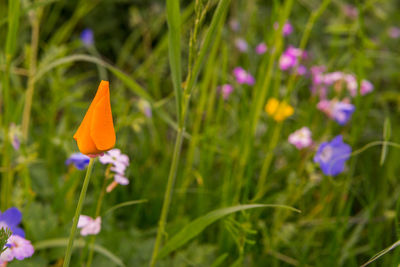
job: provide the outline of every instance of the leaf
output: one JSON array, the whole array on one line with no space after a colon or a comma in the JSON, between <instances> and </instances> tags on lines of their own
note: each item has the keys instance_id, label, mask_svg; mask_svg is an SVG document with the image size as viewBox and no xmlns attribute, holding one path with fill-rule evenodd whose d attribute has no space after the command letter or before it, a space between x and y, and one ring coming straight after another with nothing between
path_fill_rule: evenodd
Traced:
<instances>
[{"instance_id":1,"label":"leaf","mask_svg":"<svg viewBox=\"0 0 400 267\"><path fill-rule=\"evenodd\" d=\"M141 200L136 200L128 201L118 204L112 207L105 212L104 215L106 215L110 213L119 208L120 208L132 205L143 203L149 201L146 199L139 199Z\"/></svg>"},{"instance_id":2,"label":"leaf","mask_svg":"<svg viewBox=\"0 0 400 267\"><path fill-rule=\"evenodd\" d=\"M400 245L400 240L399 240L390 246L381 251L374 256L368 261L359 267L364 267L368 265L376 260L382 256L389 252L395 248Z\"/></svg>"},{"instance_id":3,"label":"leaf","mask_svg":"<svg viewBox=\"0 0 400 267\"><path fill-rule=\"evenodd\" d=\"M166 256L177 249L182 246L190 240L200 234L206 227L220 219L230 214L240 211L256 208L270 207L277 208L283 208L291 210L297 212L301 212L296 209L289 206L282 205L266 204L251 204L249 205L239 205L231 207L225 208L220 209L212 211L205 215L194 220L187 225L179 232L167 242L165 246L162 248L157 256L158 258L162 258Z\"/></svg>"},{"instance_id":4,"label":"leaf","mask_svg":"<svg viewBox=\"0 0 400 267\"><path fill-rule=\"evenodd\" d=\"M387 155L387 143L389 140L391 136L391 126L389 117L386 117L384 122L383 135L383 140L384 140L382 148L381 156L380 161L380 163L381 167L384 163Z\"/></svg>"},{"instance_id":5,"label":"leaf","mask_svg":"<svg viewBox=\"0 0 400 267\"><path fill-rule=\"evenodd\" d=\"M178 118L179 122L181 120L182 98L182 90L181 83L182 85L181 62L181 46L180 42L181 30L181 17L180 13L179 0L167 0L166 7L167 5L167 19L169 31L168 30L169 50L169 59L176 100Z\"/></svg>"},{"instance_id":6,"label":"leaf","mask_svg":"<svg viewBox=\"0 0 400 267\"><path fill-rule=\"evenodd\" d=\"M36 242L38 243L33 244L34 247L36 251L37 250L45 249L57 247L66 247L68 243L68 238L61 238L57 239L52 239ZM95 251L107 258L119 266L125 266L125 265L121 259L111 252L102 246L95 244L94 245L94 251ZM73 246L75 248L80 248L85 247L86 243L84 239L76 239Z\"/></svg>"},{"instance_id":7,"label":"leaf","mask_svg":"<svg viewBox=\"0 0 400 267\"><path fill-rule=\"evenodd\" d=\"M7 62L11 59L15 51L17 44L17 37L19 25L20 9L20 2L22 1L9 1L8 12L9 15L8 28L6 43L6 47L5 50L7 58Z\"/></svg>"}]
</instances>

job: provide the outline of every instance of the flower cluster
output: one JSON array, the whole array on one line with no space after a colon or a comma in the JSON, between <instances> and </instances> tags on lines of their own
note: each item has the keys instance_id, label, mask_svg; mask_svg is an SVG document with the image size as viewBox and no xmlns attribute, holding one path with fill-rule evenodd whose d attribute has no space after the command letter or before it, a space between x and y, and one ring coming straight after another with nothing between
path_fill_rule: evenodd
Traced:
<instances>
[{"instance_id":1,"label":"flower cluster","mask_svg":"<svg viewBox=\"0 0 400 267\"><path fill-rule=\"evenodd\" d=\"M110 170L115 173L113 174L114 180L107 188L107 192L111 192L118 184L122 185L126 185L129 184L129 180L125 177L125 171L126 169L129 165L129 157L126 155L121 153L120 149L112 149L107 152L102 156L98 160L103 164L111 164Z\"/></svg>"},{"instance_id":2,"label":"flower cluster","mask_svg":"<svg viewBox=\"0 0 400 267\"><path fill-rule=\"evenodd\" d=\"M267 103L265 107L265 110L268 115L272 117L275 121L280 122L284 120L288 117L292 115L294 111L293 107L288 104L284 101L280 101L275 98L270 98Z\"/></svg>"},{"instance_id":3,"label":"flower cluster","mask_svg":"<svg viewBox=\"0 0 400 267\"><path fill-rule=\"evenodd\" d=\"M298 149L300 150L301 149L306 148L311 146L313 142L311 136L313 135L308 127L302 127L301 129L297 130L291 134L289 136L288 141Z\"/></svg>"},{"instance_id":4,"label":"flower cluster","mask_svg":"<svg viewBox=\"0 0 400 267\"><path fill-rule=\"evenodd\" d=\"M306 58L308 54L304 51L298 48L292 47L294 46L289 46L282 54L279 60L279 66L281 70L286 71L291 70L297 68L297 74L302 75L306 74L307 70L305 66L300 64L301 60Z\"/></svg>"},{"instance_id":5,"label":"flower cluster","mask_svg":"<svg viewBox=\"0 0 400 267\"><path fill-rule=\"evenodd\" d=\"M101 229L101 217L96 217L98 218L94 219L89 216L84 215L80 215L77 227L81 229L80 234L83 236L91 235L95 235L99 233Z\"/></svg>"},{"instance_id":6,"label":"flower cluster","mask_svg":"<svg viewBox=\"0 0 400 267\"><path fill-rule=\"evenodd\" d=\"M2 213L0 211L0 228L8 228L13 233L10 237L7 242L7 248L0 256L0 264L4 264L13 260L13 259L22 260L32 256L34 252L34 249L30 241L25 239L25 233L22 228L18 227L22 219L22 214L17 208L13 207Z\"/></svg>"},{"instance_id":7,"label":"flower cluster","mask_svg":"<svg viewBox=\"0 0 400 267\"><path fill-rule=\"evenodd\" d=\"M245 84L250 85L250 86L255 84L255 80L253 76L242 68L240 67L236 67L233 71L233 75L234 75L237 82L237 83L241 84Z\"/></svg>"}]
</instances>

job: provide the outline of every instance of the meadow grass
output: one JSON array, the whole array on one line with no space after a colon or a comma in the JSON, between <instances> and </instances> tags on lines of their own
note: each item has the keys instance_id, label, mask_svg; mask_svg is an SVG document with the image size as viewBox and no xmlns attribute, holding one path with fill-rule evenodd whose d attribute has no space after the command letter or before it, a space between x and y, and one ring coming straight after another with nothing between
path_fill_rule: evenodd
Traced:
<instances>
[{"instance_id":1,"label":"meadow grass","mask_svg":"<svg viewBox=\"0 0 400 267\"><path fill-rule=\"evenodd\" d=\"M36 250L32 257L10 262L7 266L178 266L362 266L396 266L400 261L399 239L400 185L398 180L400 151L398 122L399 100L399 39L388 34L391 26L400 26L400 5L395 1L296 0L274 1L205 0L185 1L26 1L0 1L0 85L1 167L0 212L16 206L22 211L22 227ZM80 214L101 218L101 231L97 235L76 237L73 245L68 239L85 172L64 163L78 148L72 137L82 119L101 79L110 80L111 103L117 140L116 146L131 159L125 173L130 183L107 192L113 176L109 167L96 162L87 191ZM310 67L324 65L327 73L339 72L354 75L356 84L353 97L344 88L344 80L338 80L329 87L328 96L351 101L355 111L348 122L340 125L318 108L320 97L312 92L314 82ZM314 160L320 144L331 140L340 134L353 151L341 156L347 159L345 168L338 176L327 175ZM282 120L277 120L263 109L272 97L289 104L295 113ZM288 142L289 135L306 125L312 132L312 146L299 150ZM288 71L281 67L281 59L291 45L308 53ZM254 84L241 83L233 71L239 66L255 77ZM94 42L86 44L81 34L86 27L94 32ZM225 99L221 90L224 84L232 85L234 91ZM365 79L375 86L372 92L364 94L362 84ZM266 43L267 51L258 55L254 49L261 42ZM237 42L240 37L247 42L247 51L241 51ZM286 36L285 22L291 22L294 31ZM67 249L72 254L71 263L63 261ZM297 75L303 63L307 69L306 75Z\"/></svg>"}]
</instances>

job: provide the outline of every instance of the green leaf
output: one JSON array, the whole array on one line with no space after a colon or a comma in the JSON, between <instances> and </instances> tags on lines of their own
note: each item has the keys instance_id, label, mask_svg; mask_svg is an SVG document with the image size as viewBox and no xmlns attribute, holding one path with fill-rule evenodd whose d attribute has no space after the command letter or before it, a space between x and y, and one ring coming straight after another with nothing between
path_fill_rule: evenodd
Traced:
<instances>
[{"instance_id":1,"label":"green leaf","mask_svg":"<svg viewBox=\"0 0 400 267\"><path fill-rule=\"evenodd\" d=\"M387 155L387 142L390 140L391 136L391 126L389 117L386 117L384 123L383 134L383 138L384 142L382 148L381 157L380 159L380 163L381 167L384 163Z\"/></svg>"},{"instance_id":2,"label":"green leaf","mask_svg":"<svg viewBox=\"0 0 400 267\"><path fill-rule=\"evenodd\" d=\"M167 242L167 243L161 250L158 255L158 258L162 258L166 256L177 249L182 246L190 240L200 234L206 227L220 219L230 214L240 211L256 208L263 208L267 207L280 208L288 209L297 212L301 212L296 209L289 206L282 205L266 204L251 204L249 205L239 205L231 207L214 210L203 216L194 220L187 225L179 232Z\"/></svg>"},{"instance_id":3,"label":"green leaf","mask_svg":"<svg viewBox=\"0 0 400 267\"><path fill-rule=\"evenodd\" d=\"M180 13L179 0L167 0L167 19L169 31L168 30L169 50L169 59L170 65L175 94L177 108L178 120L179 121L181 120L182 98L182 89L181 82L182 84L181 63L181 46L180 42L181 30L181 17Z\"/></svg>"},{"instance_id":4,"label":"green leaf","mask_svg":"<svg viewBox=\"0 0 400 267\"><path fill-rule=\"evenodd\" d=\"M35 250L39 250L44 249L59 247L66 247L68 243L68 238L61 238L57 239L52 239L36 242L38 243L33 244ZM94 245L94 251L95 251L107 258L119 266L125 266L125 265L121 259L111 252L102 246L95 244ZM84 239L79 239L74 242L73 248L80 248L85 247L86 243Z\"/></svg>"},{"instance_id":5,"label":"green leaf","mask_svg":"<svg viewBox=\"0 0 400 267\"><path fill-rule=\"evenodd\" d=\"M400 245L400 240L399 240L390 246L381 251L375 255L368 261L359 267L364 267L368 265L376 260L382 256L389 252L395 248Z\"/></svg>"}]
</instances>

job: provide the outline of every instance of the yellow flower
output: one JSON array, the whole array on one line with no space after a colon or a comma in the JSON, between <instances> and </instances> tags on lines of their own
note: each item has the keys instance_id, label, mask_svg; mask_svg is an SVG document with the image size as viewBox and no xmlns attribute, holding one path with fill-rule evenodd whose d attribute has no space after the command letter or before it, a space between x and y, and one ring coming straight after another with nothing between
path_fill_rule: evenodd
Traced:
<instances>
[{"instance_id":1,"label":"yellow flower","mask_svg":"<svg viewBox=\"0 0 400 267\"><path fill-rule=\"evenodd\" d=\"M293 107L288 104L284 101L280 102L275 98L270 98L267 103L265 107L265 110L268 115L272 117L275 121L280 122L284 120L288 117L292 115L294 111Z\"/></svg>"}]
</instances>

